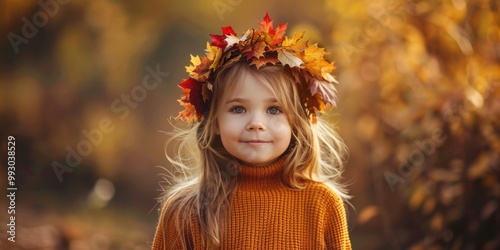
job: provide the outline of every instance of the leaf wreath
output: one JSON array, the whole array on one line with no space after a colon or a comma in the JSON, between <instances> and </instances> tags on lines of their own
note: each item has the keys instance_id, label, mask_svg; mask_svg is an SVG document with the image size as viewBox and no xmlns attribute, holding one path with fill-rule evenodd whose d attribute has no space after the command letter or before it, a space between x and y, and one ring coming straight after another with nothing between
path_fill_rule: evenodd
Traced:
<instances>
[{"instance_id":1,"label":"leaf wreath","mask_svg":"<svg viewBox=\"0 0 500 250\"><path fill-rule=\"evenodd\" d=\"M210 82L221 66L229 66L241 60L246 59L250 65L261 68L267 65L279 65L290 71L301 91L300 96L304 107L312 123L316 123L316 112L324 112L326 108L336 106L337 97L335 84L338 83L332 74L335 68L334 64L325 60L326 51L315 44L309 46L307 42L300 42L305 32L295 34L290 38L284 37L288 24L280 24L274 29L273 21L267 13L259 24L262 30L249 29L239 38L231 26L222 27L222 35L209 34L212 40L207 46L204 57L191 56L191 65L185 68L190 77L179 84L183 92L183 96L178 101L185 109L176 117L189 122L200 121L208 110L213 93L212 86Z\"/></svg>"}]
</instances>

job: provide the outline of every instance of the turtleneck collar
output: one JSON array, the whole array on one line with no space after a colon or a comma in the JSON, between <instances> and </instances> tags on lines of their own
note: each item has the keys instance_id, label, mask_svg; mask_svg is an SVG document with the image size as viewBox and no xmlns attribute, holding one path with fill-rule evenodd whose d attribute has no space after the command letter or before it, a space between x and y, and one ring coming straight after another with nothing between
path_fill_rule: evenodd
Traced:
<instances>
[{"instance_id":1,"label":"turtleneck collar","mask_svg":"<svg viewBox=\"0 0 500 250\"><path fill-rule=\"evenodd\" d=\"M270 164L262 166L249 166L243 164L239 165L239 171L238 180L240 189L244 190L259 189L267 189L283 187L280 180L281 176L281 170L286 157L282 157Z\"/></svg>"}]
</instances>

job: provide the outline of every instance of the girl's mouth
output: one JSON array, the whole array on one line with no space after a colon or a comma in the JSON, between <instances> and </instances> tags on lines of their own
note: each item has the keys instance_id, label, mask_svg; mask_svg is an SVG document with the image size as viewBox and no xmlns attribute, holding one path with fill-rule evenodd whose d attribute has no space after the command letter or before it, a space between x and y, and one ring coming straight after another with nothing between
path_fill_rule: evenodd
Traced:
<instances>
[{"instance_id":1,"label":"girl's mouth","mask_svg":"<svg viewBox=\"0 0 500 250\"><path fill-rule=\"evenodd\" d=\"M255 140L247 140L249 141L244 141L242 142L250 145L260 145L268 143L270 143L269 141Z\"/></svg>"}]
</instances>

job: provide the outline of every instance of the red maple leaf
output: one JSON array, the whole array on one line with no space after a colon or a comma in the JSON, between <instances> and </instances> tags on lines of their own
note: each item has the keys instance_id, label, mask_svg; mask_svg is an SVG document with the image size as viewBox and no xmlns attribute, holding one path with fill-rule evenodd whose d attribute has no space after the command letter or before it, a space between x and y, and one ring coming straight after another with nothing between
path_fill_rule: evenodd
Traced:
<instances>
[{"instance_id":1,"label":"red maple leaf","mask_svg":"<svg viewBox=\"0 0 500 250\"><path fill-rule=\"evenodd\" d=\"M284 40L283 36L285 33L287 28L287 24L279 24L273 35L274 35L273 39L270 44L270 45L274 45L278 44Z\"/></svg>"},{"instance_id":2,"label":"red maple leaf","mask_svg":"<svg viewBox=\"0 0 500 250\"><path fill-rule=\"evenodd\" d=\"M237 35L236 33L231 26L225 26L227 27L222 27L222 31L224 35L232 35L236 36Z\"/></svg>"},{"instance_id":3,"label":"red maple leaf","mask_svg":"<svg viewBox=\"0 0 500 250\"><path fill-rule=\"evenodd\" d=\"M203 106L204 108L204 104L202 92L202 83L192 78L188 78L178 85L182 88L185 89L189 89L189 96L186 95L186 98L188 98L190 103L194 106L198 115L198 116L202 116L204 111Z\"/></svg>"},{"instance_id":4,"label":"red maple leaf","mask_svg":"<svg viewBox=\"0 0 500 250\"><path fill-rule=\"evenodd\" d=\"M231 35L236 36L236 34L231 26L226 26L228 27L222 27L222 35L218 35L210 34L208 35L212 38L212 42L211 44L212 46L216 46L224 50L227 45L227 41L225 41L227 35Z\"/></svg>"},{"instance_id":5,"label":"red maple leaf","mask_svg":"<svg viewBox=\"0 0 500 250\"><path fill-rule=\"evenodd\" d=\"M263 19L263 21L259 23L263 31L271 34L274 35L273 22L270 18L268 14L268 12L266 12L266 14Z\"/></svg>"},{"instance_id":6,"label":"red maple leaf","mask_svg":"<svg viewBox=\"0 0 500 250\"><path fill-rule=\"evenodd\" d=\"M186 89L192 89L196 88L196 86L200 85L201 87L201 82L197 81L196 80L192 78L187 78L189 79L186 79L182 82L179 84L178 84L181 88Z\"/></svg>"},{"instance_id":7,"label":"red maple leaf","mask_svg":"<svg viewBox=\"0 0 500 250\"><path fill-rule=\"evenodd\" d=\"M214 46L216 46L222 49L224 49L226 47L227 43L224 39L225 39L225 35L216 35L210 34L211 39L212 37L212 41L211 45Z\"/></svg>"}]
</instances>

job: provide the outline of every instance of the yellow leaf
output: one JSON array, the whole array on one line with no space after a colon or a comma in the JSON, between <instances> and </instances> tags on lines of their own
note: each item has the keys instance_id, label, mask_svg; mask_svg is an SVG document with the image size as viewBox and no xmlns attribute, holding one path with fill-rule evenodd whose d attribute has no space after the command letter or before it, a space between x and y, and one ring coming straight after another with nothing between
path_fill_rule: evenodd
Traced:
<instances>
[{"instance_id":1,"label":"yellow leaf","mask_svg":"<svg viewBox=\"0 0 500 250\"><path fill-rule=\"evenodd\" d=\"M305 32L300 32L302 33L295 33L291 39L287 37L285 39L282 43L282 46L288 46L295 45L299 40L303 38Z\"/></svg>"},{"instance_id":2,"label":"yellow leaf","mask_svg":"<svg viewBox=\"0 0 500 250\"><path fill-rule=\"evenodd\" d=\"M191 75L198 65L201 64L201 60L199 56L196 56L190 55L191 59L191 61L190 59L191 64L190 66L186 66L186 72L190 74Z\"/></svg>"},{"instance_id":3,"label":"yellow leaf","mask_svg":"<svg viewBox=\"0 0 500 250\"><path fill-rule=\"evenodd\" d=\"M334 64L329 62L324 59L326 53L324 48L320 48L315 44L308 47L301 53L301 57L304 62L306 69L314 76L320 78L328 79L333 81L331 74L335 68Z\"/></svg>"},{"instance_id":4,"label":"yellow leaf","mask_svg":"<svg viewBox=\"0 0 500 250\"><path fill-rule=\"evenodd\" d=\"M190 54L191 60L190 60L192 65L195 66L199 65L201 62L201 60L199 56L197 55L198 56L194 56Z\"/></svg>"},{"instance_id":5,"label":"yellow leaf","mask_svg":"<svg viewBox=\"0 0 500 250\"><path fill-rule=\"evenodd\" d=\"M199 81L205 81L208 77L210 72L209 68L211 64L212 66L212 61L206 57L202 57L204 58L201 58L200 62L191 73L190 76L198 80Z\"/></svg>"},{"instance_id":6,"label":"yellow leaf","mask_svg":"<svg viewBox=\"0 0 500 250\"><path fill-rule=\"evenodd\" d=\"M325 60L323 60L321 70L321 75L323 78L329 80L327 81L338 83L338 82L331 74L335 68L334 63L330 63Z\"/></svg>"},{"instance_id":7,"label":"yellow leaf","mask_svg":"<svg viewBox=\"0 0 500 250\"><path fill-rule=\"evenodd\" d=\"M314 44L305 49L305 50L303 53L303 57L301 58L305 61L303 62L311 62L315 61L322 60L326 53L324 48L320 48L316 45L318 44Z\"/></svg>"},{"instance_id":8,"label":"yellow leaf","mask_svg":"<svg viewBox=\"0 0 500 250\"><path fill-rule=\"evenodd\" d=\"M330 78L327 74L331 73L334 69L334 67L332 63L328 63L328 62L324 60L319 59L315 61L305 62L304 66L314 77L321 78Z\"/></svg>"},{"instance_id":9,"label":"yellow leaf","mask_svg":"<svg viewBox=\"0 0 500 250\"><path fill-rule=\"evenodd\" d=\"M206 55L209 60L213 62L212 63L209 68L210 69L214 69L215 71L218 67L219 62L222 55L222 49L216 46L211 46L210 43L207 42Z\"/></svg>"}]
</instances>

